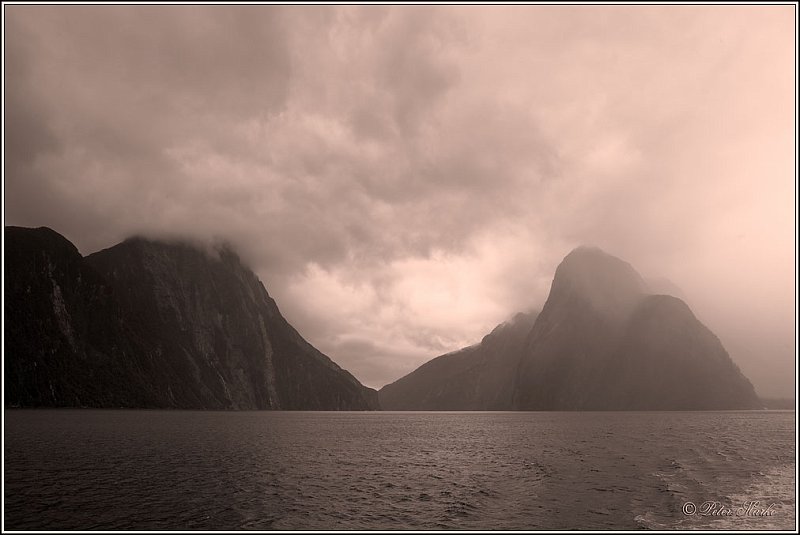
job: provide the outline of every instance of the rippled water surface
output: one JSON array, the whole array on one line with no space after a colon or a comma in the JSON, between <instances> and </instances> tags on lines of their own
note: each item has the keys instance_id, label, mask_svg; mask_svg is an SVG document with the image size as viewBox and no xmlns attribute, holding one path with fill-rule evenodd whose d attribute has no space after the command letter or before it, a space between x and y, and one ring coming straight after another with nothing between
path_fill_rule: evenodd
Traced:
<instances>
[{"instance_id":1,"label":"rippled water surface","mask_svg":"<svg viewBox=\"0 0 800 535\"><path fill-rule=\"evenodd\" d=\"M390 413L118 411L65 410L41 411L5 411L5 529L222 529L282 530L287 529L627 529L650 528L793 529L795 525L795 412L571 413ZM685 503L691 501L698 509L693 515L684 514ZM715 502L710 514L702 514L705 502ZM760 507L771 515L755 515Z\"/></svg>"}]
</instances>

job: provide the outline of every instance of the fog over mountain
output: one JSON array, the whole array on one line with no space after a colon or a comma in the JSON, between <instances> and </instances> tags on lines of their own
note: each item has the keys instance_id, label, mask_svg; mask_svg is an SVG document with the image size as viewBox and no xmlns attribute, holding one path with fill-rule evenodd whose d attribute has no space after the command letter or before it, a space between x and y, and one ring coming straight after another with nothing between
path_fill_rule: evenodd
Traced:
<instances>
[{"instance_id":1,"label":"fog over mountain","mask_svg":"<svg viewBox=\"0 0 800 535\"><path fill-rule=\"evenodd\" d=\"M727 351L763 397L793 397L795 356L795 7L790 5L668 6L5 6L4 35L5 88L4 149L5 225L57 228L86 256L112 246L132 235L208 243L229 241L281 305L282 315L313 345L368 386L378 388L399 379L433 357L479 343L484 335L518 311L543 309L559 262L579 244L591 243L632 263L646 282L659 280L679 290L695 317L722 340Z\"/></svg>"},{"instance_id":2,"label":"fog over mountain","mask_svg":"<svg viewBox=\"0 0 800 535\"><path fill-rule=\"evenodd\" d=\"M685 302L673 296L654 294L632 265L597 248L581 247L569 253L557 268L548 298L528 337L521 356L513 402L514 408L534 410L565 409L638 410L731 409L753 409L762 407L751 384L730 358L719 339L696 318Z\"/></svg>"},{"instance_id":3,"label":"fog over mountain","mask_svg":"<svg viewBox=\"0 0 800 535\"><path fill-rule=\"evenodd\" d=\"M689 307L677 297L655 293L631 265L595 247L580 247L569 253L557 267L546 303L539 314L519 314L484 337L480 344L434 359L378 392L383 409L391 410L721 410L765 408L751 384L728 355L719 339L693 315Z\"/></svg>"}]
</instances>

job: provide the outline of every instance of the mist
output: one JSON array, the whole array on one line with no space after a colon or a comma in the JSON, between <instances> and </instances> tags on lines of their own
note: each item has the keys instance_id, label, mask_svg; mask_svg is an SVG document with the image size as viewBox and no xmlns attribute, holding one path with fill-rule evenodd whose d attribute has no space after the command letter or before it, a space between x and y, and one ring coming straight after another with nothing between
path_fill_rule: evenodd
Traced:
<instances>
[{"instance_id":1,"label":"mist","mask_svg":"<svg viewBox=\"0 0 800 535\"><path fill-rule=\"evenodd\" d=\"M495 326L522 311L542 308L559 261L577 245L593 245L630 263L653 286L679 295L717 336L762 397L794 397L795 364L796 103L794 6L274 6L39 6L5 5L4 224L53 227L88 255L133 235L231 244L259 276L285 316L305 338L368 386L381 387L439 355L477 342Z\"/></svg>"}]
</instances>

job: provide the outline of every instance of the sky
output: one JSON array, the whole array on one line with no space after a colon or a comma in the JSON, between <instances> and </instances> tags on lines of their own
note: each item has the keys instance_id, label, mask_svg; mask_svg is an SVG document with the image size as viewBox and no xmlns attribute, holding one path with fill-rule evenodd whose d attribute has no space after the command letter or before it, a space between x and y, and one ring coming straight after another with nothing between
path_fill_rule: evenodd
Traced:
<instances>
[{"instance_id":1,"label":"sky","mask_svg":"<svg viewBox=\"0 0 800 535\"><path fill-rule=\"evenodd\" d=\"M594 245L631 263L656 288L679 294L714 332L762 396L793 397L795 372L796 138L795 5L664 6L30 6L4 4L4 211L6 225L50 226L88 255L133 235L229 241L256 272L288 320L308 340L367 385L378 388L397 379L433 357L472 344L517 312L542 308L559 261L577 245Z\"/></svg>"}]
</instances>

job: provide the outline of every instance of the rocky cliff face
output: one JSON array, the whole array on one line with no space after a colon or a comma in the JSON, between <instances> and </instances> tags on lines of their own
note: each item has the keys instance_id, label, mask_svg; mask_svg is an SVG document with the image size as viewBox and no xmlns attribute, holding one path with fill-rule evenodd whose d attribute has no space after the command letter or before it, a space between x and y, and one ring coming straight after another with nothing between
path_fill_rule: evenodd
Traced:
<instances>
[{"instance_id":1,"label":"rocky cliff face","mask_svg":"<svg viewBox=\"0 0 800 535\"><path fill-rule=\"evenodd\" d=\"M4 372L5 402L7 406L48 406L147 407L169 406L166 395L147 381L152 375L152 348L136 325L130 323L114 297L113 289L96 271L86 264L77 250L70 242L50 229L30 229L7 227L5 231L5 368Z\"/></svg>"},{"instance_id":2,"label":"rocky cliff face","mask_svg":"<svg viewBox=\"0 0 800 535\"><path fill-rule=\"evenodd\" d=\"M534 312L518 314L511 320L498 326L478 344L431 360L410 374L379 390L380 403L384 410L510 410L512 406L512 396L517 370L526 338L537 316Z\"/></svg>"},{"instance_id":3,"label":"rocky cliff face","mask_svg":"<svg viewBox=\"0 0 800 535\"><path fill-rule=\"evenodd\" d=\"M630 265L598 249L581 247L568 254L557 268L548 298L537 322L529 335L519 369L513 404L515 408L542 410L568 410L595 407L605 393L606 385L601 382L609 378L613 370L608 369L609 360L617 349L618 342L633 309L646 292L643 280Z\"/></svg>"},{"instance_id":4,"label":"rocky cliff face","mask_svg":"<svg viewBox=\"0 0 800 535\"><path fill-rule=\"evenodd\" d=\"M83 258L67 240L48 229L21 229L9 227L7 231L7 281L13 297L6 300L6 315L15 327L8 335L6 362L7 381L17 386L7 392L6 405L166 407L208 409L264 409L361 410L378 408L376 392L361 385L354 377L307 343L284 318L259 280L228 247L208 253L184 244L155 242L137 238Z\"/></svg>"},{"instance_id":5,"label":"rocky cliff face","mask_svg":"<svg viewBox=\"0 0 800 535\"><path fill-rule=\"evenodd\" d=\"M520 365L513 403L515 410L685 410L761 408L761 404L751 384L733 363L717 338L697 320L683 301L673 297L648 294L643 280L630 265L595 248L578 248L566 257L556 271L548 299L528 339Z\"/></svg>"},{"instance_id":6,"label":"rocky cliff face","mask_svg":"<svg viewBox=\"0 0 800 535\"><path fill-rule=\"evenodd\" d=\"M596 248L580 247L569 254L557 268L550 293L541 313L513 326L499 327L478 345L434 359L408 375L380 390L380 400L386 409L431 410L622 410L747 409L762 408L753 388L732 361L717 338L693 314L682 300L664 295L649 295L646 283L631 265Z\"/></svg>"},{"instance_id":7,"label":"rocky cliff face","mask_svg":"<svg viewBox=\"0 0 800 535\"><path fill-rule=\"evenodd\" d=\"M718 338L698 320L682 300L667 295L650 295L641 300L632 314L620 343L618 350L609 364L609 391L606 397L609 408L622 409L629 407L646 410L682 410L689 409L720 410L761 408L763 404L757 397L752 385L730 358Z\"/></svg>"}]
</instances>

